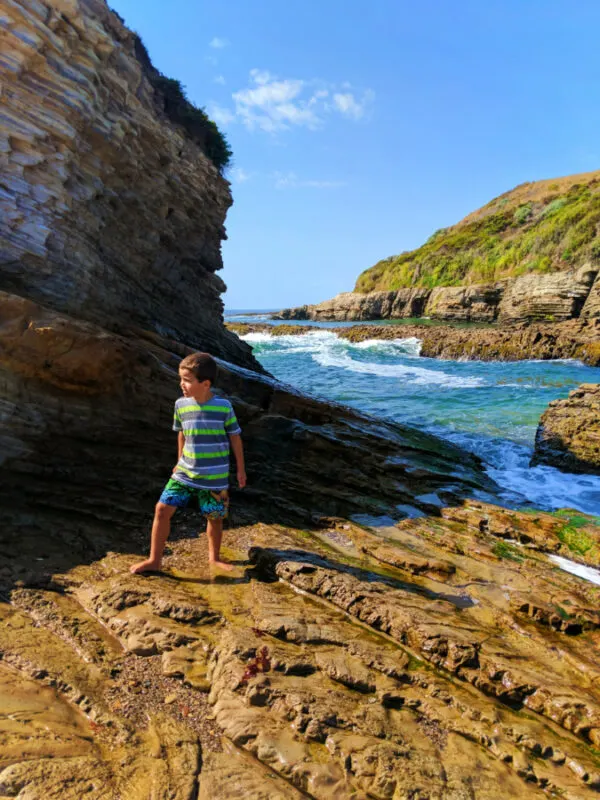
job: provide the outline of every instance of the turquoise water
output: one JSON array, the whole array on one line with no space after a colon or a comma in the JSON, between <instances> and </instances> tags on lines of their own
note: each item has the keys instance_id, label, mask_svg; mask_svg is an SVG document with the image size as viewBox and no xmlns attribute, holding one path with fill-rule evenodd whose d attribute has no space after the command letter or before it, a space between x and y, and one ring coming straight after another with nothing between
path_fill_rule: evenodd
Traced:
<instances>
[{"instance_id":1,"label":"turquoise water","mask_svg":"<svg viewBox=\"0 0 600 800\"><path fill-rule=\"evenodd\" d=\"M272 337L268 334L252 334L242 337L253 347L255 356L275 377L305 392L350 405L377 416L385 416L444 437L479 455L483 460L489 475L502 487L506 504L519 505L528 502L545 509L572 507L588 513L600 514L600 476L569 475L550 467L529 467L535 433L540 416L552 400L565 397L580 383L600 383L600 368L591 368L573 360L502 362L454 361L419 357L420 341L413 338L402 338L400 324L397 339L391 341L371 340L353 345L316 325L314 332L299 336ZM246 321L260 321L255 317Z\"/></svg>"}]
</instances>

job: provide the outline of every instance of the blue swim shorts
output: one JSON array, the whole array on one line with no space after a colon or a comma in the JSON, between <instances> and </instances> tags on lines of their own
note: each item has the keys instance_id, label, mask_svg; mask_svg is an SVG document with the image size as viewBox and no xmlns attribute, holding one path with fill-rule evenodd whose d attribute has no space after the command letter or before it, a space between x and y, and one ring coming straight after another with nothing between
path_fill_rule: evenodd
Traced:
<instances>
[{"instance_id":1,"label":"blue swim shorts","mask_svg":"<svg viewBox=\"0 0 600 800\"><path fill-rule=\"evenodd\" d=\"M192 509L200 511L207 519L223 519L227 517L229 505L229 497L227 489L217 492L192 487L171 478L166 485L159 499L161 503L183 509Z\"/></svg>"}]
</instances>

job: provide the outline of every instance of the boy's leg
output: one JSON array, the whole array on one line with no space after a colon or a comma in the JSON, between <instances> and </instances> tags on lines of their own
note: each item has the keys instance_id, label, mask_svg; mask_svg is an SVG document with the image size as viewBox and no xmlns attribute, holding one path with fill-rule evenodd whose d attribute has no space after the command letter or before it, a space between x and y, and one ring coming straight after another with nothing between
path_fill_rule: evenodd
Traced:
<instances>
[{"instance_id":1,"label":"boy's leg","mask_svg":"<svg viewBox=\"0 0 600 800\"><path fill-rule=\"evenodd\" d=\"M209 565L218 567L227 571L232 570L232 566L226 562L220 560L220 552L223 530L223 519L215 519L207 518L207 525L208 549Z\"/></svg>"},{"instance_id":2,"label":"boy's leg","mask_svg":"<svg viewBox=\"0 0 600 800\"><path fill-rule=\"evenodd\" d=\"M159 502L156 506L151 535L151 549L149 558L130 567L131 573L140 573L148 571L156 571L160 569L165 545L170 532L170 525L171 519L176 510L175 506L169 505Z\"/></svg>"}]
</instances>

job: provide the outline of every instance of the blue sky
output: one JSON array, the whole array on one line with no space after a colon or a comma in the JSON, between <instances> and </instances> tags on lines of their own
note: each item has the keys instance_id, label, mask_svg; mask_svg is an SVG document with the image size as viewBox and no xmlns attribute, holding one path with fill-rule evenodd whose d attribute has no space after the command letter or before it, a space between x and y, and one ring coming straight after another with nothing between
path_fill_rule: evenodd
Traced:
<instances>
[{"instance_id":1,"label":"blue sky","mask_svg":"<svg viewBox=\"0 0 600 800\"><path fill-rule=\"evenodd\" d=\"M142 37L157 68L182 81L191 100L206 109L226 133L234 152L234 166L229 172L235 204L226 218L229 240L223 245L226 308L278 308L323 300L352 288L359 273L380 259L418 246L437 228L447 226L520 182L600 169L600 52L598 48L600 5L596 0L459 0L369 0L211 0L110 0L110 4Z\"/></svg>"}]
</instances>

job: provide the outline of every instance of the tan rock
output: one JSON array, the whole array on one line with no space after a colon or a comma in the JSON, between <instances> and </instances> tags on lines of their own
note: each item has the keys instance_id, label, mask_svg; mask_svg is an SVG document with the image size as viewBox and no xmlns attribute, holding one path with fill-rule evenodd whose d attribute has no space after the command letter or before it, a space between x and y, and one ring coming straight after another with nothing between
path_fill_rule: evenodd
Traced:
<instances>
[{"instance_id":1,"label":"tan rock","mask_svg":"<svg viewBox=\"0 0 600 800\"><path fill-rule=\"evenodd\" d=\"M553 401L542 416L536 433L534 453L531 464L549 464L565 471L571 472L600 474L600 384L583 384L578 389L571 391L566 399Z\"/></svg>"}]
</instances>

